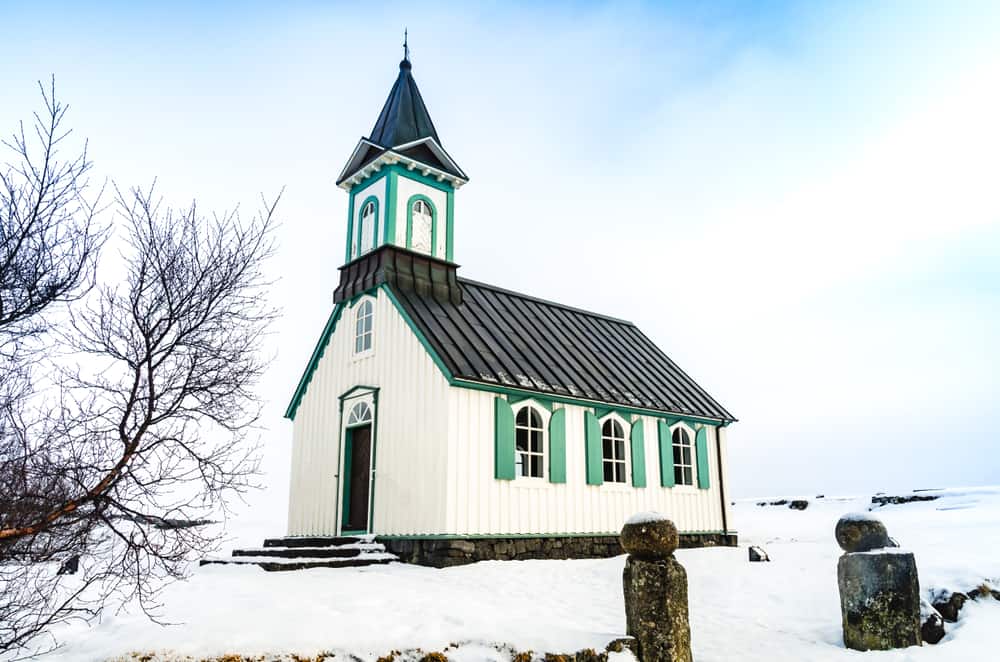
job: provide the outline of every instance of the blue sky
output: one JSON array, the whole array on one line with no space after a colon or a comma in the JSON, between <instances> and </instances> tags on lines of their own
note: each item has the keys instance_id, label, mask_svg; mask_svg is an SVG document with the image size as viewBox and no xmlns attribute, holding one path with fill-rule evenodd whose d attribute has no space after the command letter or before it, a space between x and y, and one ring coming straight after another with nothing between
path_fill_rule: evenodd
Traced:
<instances>
[{"instance_id":1,"label":"blue sky","mask_svg":"<svg viewBox=\"0 0 1000 662\"><path fill-rule=\"evenodd\" d=\"M55 74L78 135L88 138L99 172L126 186L157 181L169 200L222 208L286 188L274 300L286 310L273 338L277 359L265 383L269 491L259 501L283 516L290 426L279 417L325 320L342 255L346 197L332 183L360 135L368 133L396 75L402 28L409 27L415 75L446 147L473 179L456 201L456 258L466 276L632 320L742 420L730 430L732 487L735 495L850 492L1000 482L998 448L1000 347L1000 85L1000 10L995 3L731 3L708 9L701 3L465 3L455 6L420 3L195 3L163 5L0 2L4 23L0 126L11 128L37 106L36 80Z\"/></svg>"}]
</instances>

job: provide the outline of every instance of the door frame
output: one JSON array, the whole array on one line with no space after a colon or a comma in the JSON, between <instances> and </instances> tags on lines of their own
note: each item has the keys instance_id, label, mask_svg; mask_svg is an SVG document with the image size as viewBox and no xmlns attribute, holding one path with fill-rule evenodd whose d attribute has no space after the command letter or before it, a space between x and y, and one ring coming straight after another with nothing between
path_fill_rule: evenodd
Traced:
<instances>
[{"instance_id":1,"label":"door frame","mask_svg":"<svg viewBox=\"0 0 1000 662\"><path fill-rule=\"evenodd\" d=\"M378 405L379 387L358 385L353 387L340 396L340 431L338 445L338 471L336 475L337 483L335 490L336 506L336 530L339 535L361 535L374 532L374 510L378 416ZM364 426L370 425L370 450L368 496L368 511L365 530L344 530L346 520L345 508L349 507L350 469L353 429ZM371 419L348 426L347 420L352 409L361 402L367 403L372 412Z\"/></svg>"}]
</instances>

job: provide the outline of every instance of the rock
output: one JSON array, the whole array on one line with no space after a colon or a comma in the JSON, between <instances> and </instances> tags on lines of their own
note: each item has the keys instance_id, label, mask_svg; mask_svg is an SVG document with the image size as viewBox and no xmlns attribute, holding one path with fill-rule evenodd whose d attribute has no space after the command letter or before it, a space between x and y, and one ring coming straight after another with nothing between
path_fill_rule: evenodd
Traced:
<instances>
[{"instance_id":1,"label":"rock","mask_svg":"<svg viewBox=\"0 0 1000 662\"><path fill-rule=\"evenodd\" d=\"M845 552L864 552L890 546L890 540L884 524L877 518L865 513L856 513L843 516L838 522L835 529L836 541Z\"/></svg>"},{"instance_id":2,"label":"rock","mask_svg":"<svg viewBox=\"0 0 1000 662\"><path fill-rule=\"evenodd\" d=\"M57 573L58 575L71 574L76 574L79 569L79 555L73 555L63 561Z\"/></svg>"},{"instance_id":3,"label":"rock","mask_svg":"<svg viewBox=\"0 0 1000 662\"><path fill-rule=\"evenodd\" d=\"M648 561L630 555L626 562L623 574L626 613L627 633L638 641L639 658L644 662L692 662L688 608L687 581L685 569L672 557Z\"/></svg>"},{"instance_id":4,"label":"rock","mask_svg":"<svg viewBox=\"0 0 1000 662\"><path fill-rule=\"evenodd\" d=\"M804 510L808 507L809 503L807 500L792 500L789 504L789 508L794 510L798 510L800 511Z\"/></svg>"},{"instance_id":5,"label":"rock","mask_svg":"<svg viewBox=\"0 0 1000 662\"><path fill-rule=\"evenodd\" d=\"M912 552L884 551L875 553L850 553L842 555L838 564L838 584L840 591L844 642L847 647L856 650L883 650L921 645L920 601L917 569Z\"/></svg>"},{"instance_id":6,"label":"rock","mask_svg":"<svg viewBox=\"0 0 1000 662\"><path fill-rule=\"evenodd\" d=\"M609 652L621 653L627 650L631 651L637 658L638 649L637 642L634 637L622 637L609 642L605 650Z\"/></svg>"},{"instance_id":7,"label":"rock","mask_svg":"<svg viewBox=\"0 0 1000 662\"><path fill-rule=\"evenodd\" d=\"M649 560L669 558L678 547L679 539L677 528L669 519L638 519L634 518L624 525L620 535L621 545L628 554L638 558Z\"/></svg>"},{"instance_id":8,"label":"rock","mask_svg":"<svg viewBox=\"0 0 1000 662\"><path fill-rule=\"evenodd\" d=\"M960 611L969 597L962 592L955 592L940 597L932 604L933 608L940 614L945 621L950 622L956 622Z\"/></svg>"},{"instance_id":9,"label":"rock","mask_svg":"<svg viewBox=\"0 0 1000 662\"><path fill-rule=\"evenodd\" d=\"M770 560L768 555L765 550L758 546L750 546L748 549L749 562L769 562Z\"/></svg>"},{"instance_id":10,"label":"rock","mask_svg":"<svg viewBox=\"0 0 1000 662\"><path fill-rule=\"evenodd\" d=\"M815 496L816 499L821 499L825 498L825 496L824 494L820 494Z\"/></svg>"},{"instance_id":11,"label":"rock","mask_svg":"<svg viewBox=\"0 0 1000 662\"><path fill-rule=\"evenodd\" d=\"M882 495L880 494L872 497L871 502L876 505L882 506L887 505L896 505L916 502L931 501L939 499L939 495Z\"/></svg>"},{"instance_id":12,"label":"rock","mask_svg":"<svg viewBox=\"0 0 1000 662\"><path fill-rule=\"evenodd\" d=\"M944 637L945 633L944 620L936 611L931 611L925 618L921 627L921 637L924 642L932 644L936 644Z\"/></svg>"}]
</instances>

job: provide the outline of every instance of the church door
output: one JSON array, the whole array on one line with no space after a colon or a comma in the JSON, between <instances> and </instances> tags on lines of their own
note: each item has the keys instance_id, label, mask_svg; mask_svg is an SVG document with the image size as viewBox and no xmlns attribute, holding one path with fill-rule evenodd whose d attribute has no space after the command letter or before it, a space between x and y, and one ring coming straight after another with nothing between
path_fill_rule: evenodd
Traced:
<instances>
[{"instance_id":1,"label":"church door","mask_svg":"<svg viewBox=\"0 0 1000 662\"><path fill-rule=\"evenodd\" d=\"M368 532L369 516L369 486L371 471L371 424L348 429L344 463L344 472L346 476L344 483L342 533Z\"/></svg>"}]
</instances>

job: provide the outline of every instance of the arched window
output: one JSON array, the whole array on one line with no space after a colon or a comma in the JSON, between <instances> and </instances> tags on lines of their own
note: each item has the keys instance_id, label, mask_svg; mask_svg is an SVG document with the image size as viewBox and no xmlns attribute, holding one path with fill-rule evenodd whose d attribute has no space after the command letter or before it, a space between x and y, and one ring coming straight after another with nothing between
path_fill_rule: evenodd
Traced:
<instances>
[{"instance_id":1,"label":"arched window","mask_svg":"<svg viewBox=\"0 0 1000 662\"><path fill-rule=\"evenodd\" d=\"M354 353L361 354L372 350L373 344L373 327L374 307L371 299L364 299L357 307L355 314L355 321L356 327Z\"/></svg>"},{"instance_id":2,"label":"arched window","mask_svg":"<svg viewBox=\"0 0 1000 662\"><path fill-rule=\"evenodd\" d=\"M361 425L372 422L372 410L370 405L366 402L359 402L353 406L349 414L347 422L348 427Z\"/></svg>"},{"instance_id":3,"label":"arched window","mask_svg":"<svg viewBox=\"0 0 1000 662\"><path fill-rule=\"evenodd\" d=\"M612 418L605 421L602 426L603 464L604 482L611 482L626 483L625 435L622 425L616 420Z\"/></svg>"},{"instance_id":4,"label":"arched window","mask_svg":"<svg viewBox=\"0 0 1000 662\"><path fill-rule=\"evenodd\" d=\"M693 485L692 454L692 447L691 436L687 428L683 427L678 427L673 430L672 437L674 472L675 485Z\"/></svg>"},{"instance_id":5,"label":"arched window","mask_svg":"<svg viewBox=\"0 0 1000 662\"><path fill-rule=\"evenodd\" d=\"M426 200L418 198L411 203L407 247L412 250L428 254L433 254L434 207Z\"/></svg>"},{"instance_id":6,"label":"arched window","mask_svg":"<svg viewBox=\"0 0 1000 662\"><path fill-rule=\"evenodd\" d=\"M524 406L518 412L515 419L516 465L516 476L540 478L544 477L544 433L543 418L535 408L530 406Z\"/></svg>"},{"instance_id":7,"label":"arched window","mask_svg":"<svg viewBox=\"0 0 1000 662\"><path fill-rule=\"evenodd\" d=\"M376 214L376 205L374 200L370 200L363 205L361 213L360 236L359 256L374 249Z\"/></svg>"}]
</instances>

